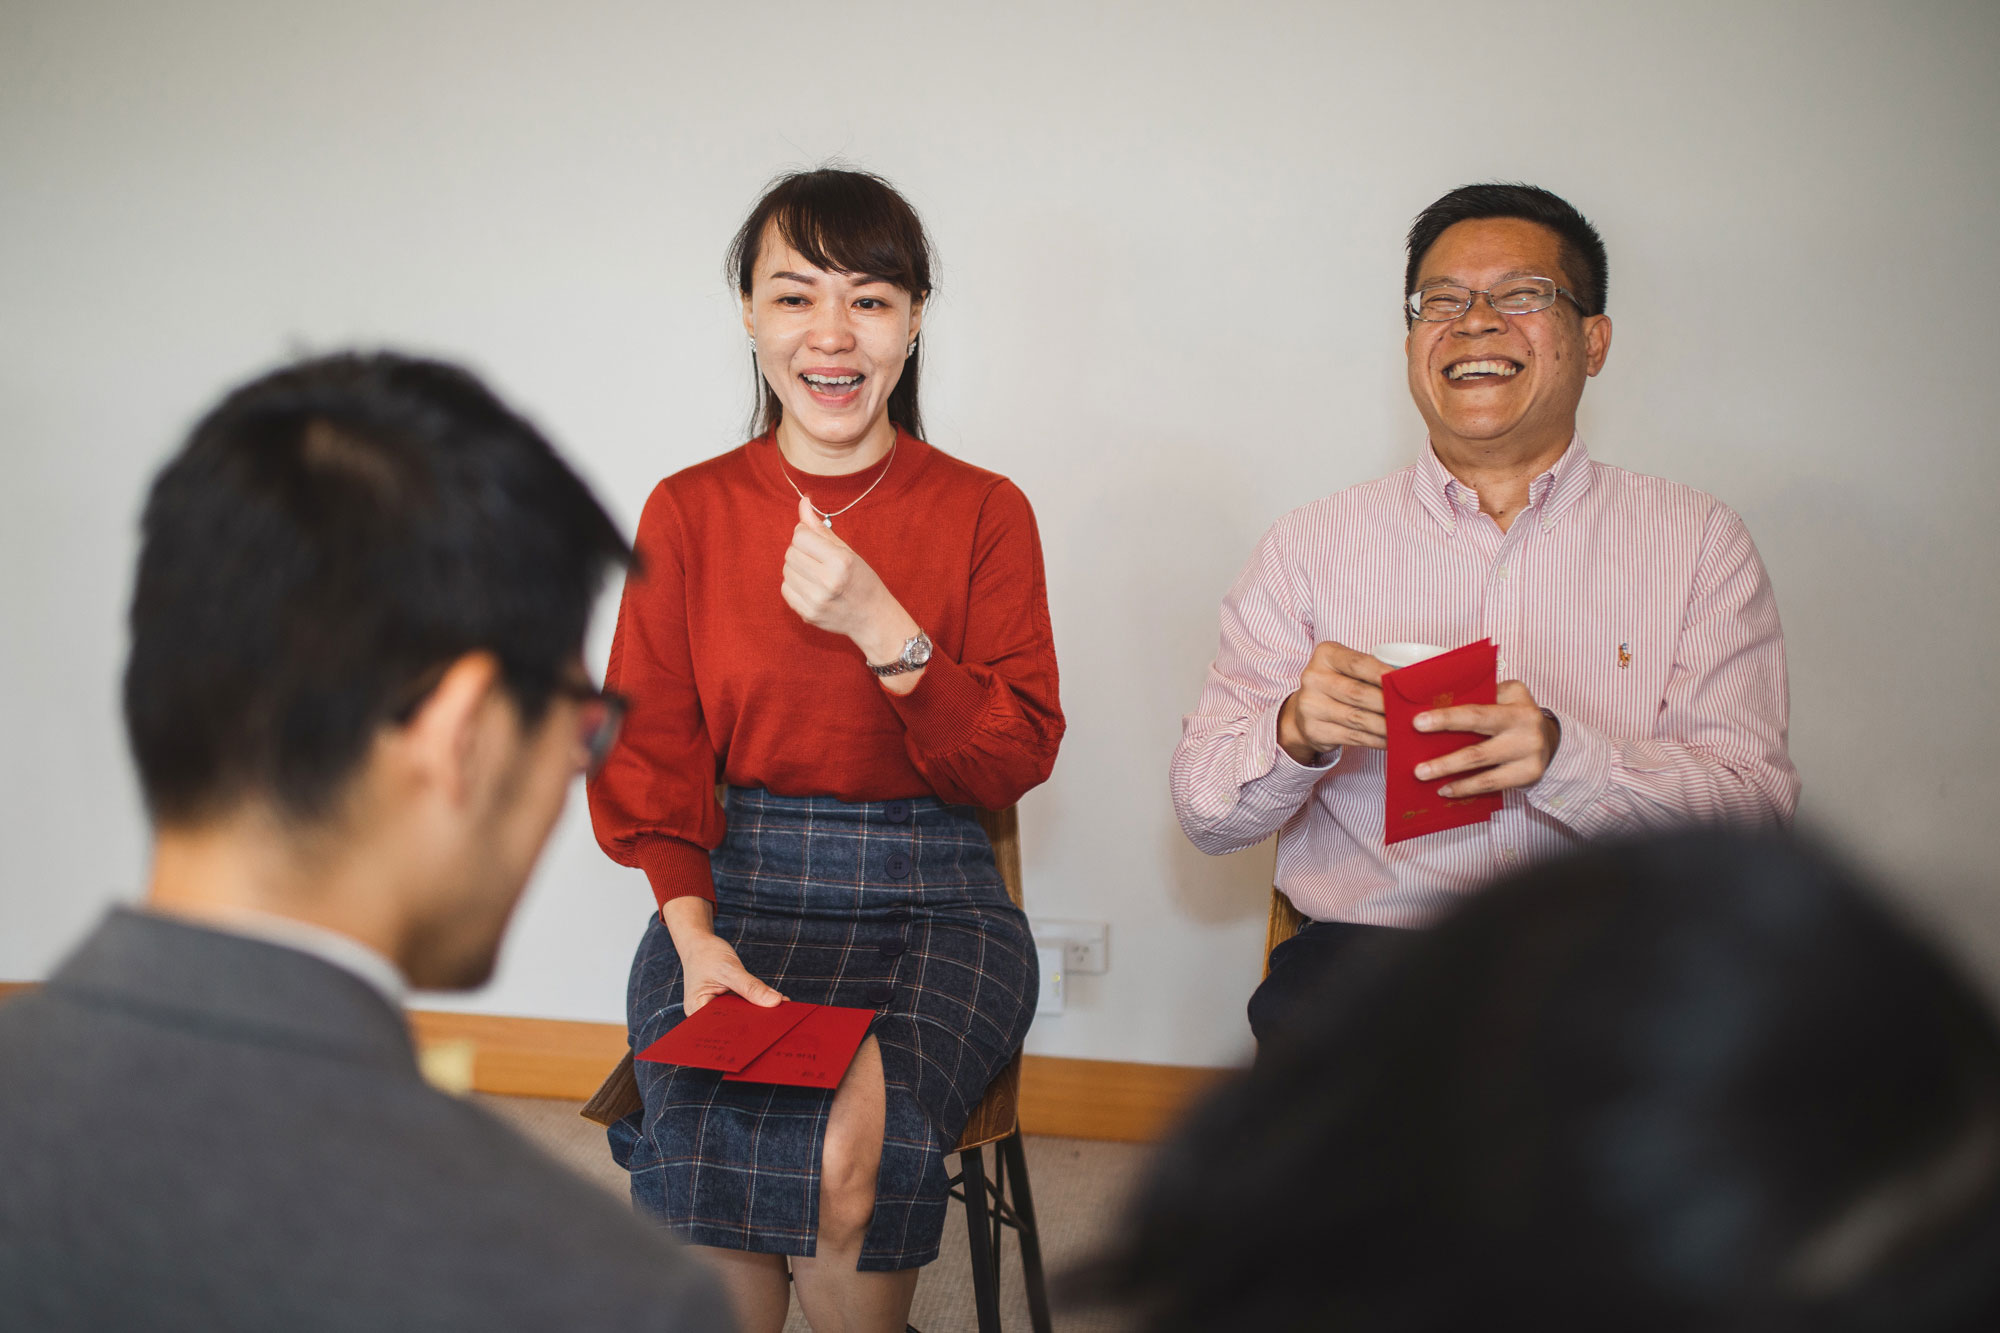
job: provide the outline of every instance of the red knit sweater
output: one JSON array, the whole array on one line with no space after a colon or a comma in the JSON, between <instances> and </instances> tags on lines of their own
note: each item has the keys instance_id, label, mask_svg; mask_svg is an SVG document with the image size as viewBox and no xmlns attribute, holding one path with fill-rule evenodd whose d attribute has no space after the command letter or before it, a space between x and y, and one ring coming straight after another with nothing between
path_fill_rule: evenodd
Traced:
<instances>
[{"instance_id":1,"label":"red knit sweater","mask_svg":"<svg viewBox=\"0 0 2000 1333\"><path fill-rule=\"evenodd\" d=\"M825 795L856 802L933 795L948 802L1002 809L1048 777L1064 730L1038 534L1028 500L1014 484L902 434L886 461L852 476L791 475L821 510L840 510L879 478L881 484L835 522L835 530L872 568L932 639L935 652L913 691L902 697L884 690L849 639L807 625L780 598L782 563L797 522L798 503L769 436L664 479L645 505L635 544L640 561L626 582L605 683L631 702L622 738L587 790L596 837L614 861L644 870L660 903L689 893L713 898L707 852L721 843L726 825L713 788L718 780L792 796Z\"/></svg>"}]
</instances>

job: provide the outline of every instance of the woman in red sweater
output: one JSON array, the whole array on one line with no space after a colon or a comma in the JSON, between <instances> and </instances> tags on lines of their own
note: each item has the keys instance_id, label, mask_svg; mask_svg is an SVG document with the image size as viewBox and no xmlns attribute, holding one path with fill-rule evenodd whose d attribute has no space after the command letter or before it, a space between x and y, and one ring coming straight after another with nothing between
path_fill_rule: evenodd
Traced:
<instances>
[{"instance_id":1,"label":"woman in red sweater","mask_svg":"<svg viewBox=\"0 0 2000 1333\"><path fill-rule=\"evenodd\" d=\"M787 999L875 1009L870 1034L836 1092L727 1082L711 1071L639 1062L642 1109L610 1131L636 1200L711 1258L729 1286L746 1333L782 1327L792 1282L815 1328L903 1330L918 1268L936 1256L948 1193L944 1163L973 1106L1025 1037L1039 983L1027 920L1009 901L973 807L1003 808L1048 777L1063 730L1038 535L1026 497L1007 479L954 459L923 442L917 394L919 334L930 286L928 239L911 207L879 177L822 169L781 178L743 223L729 256L763 389L756 440L661 481L644 508L606 680L631 701L623 740L589 788L594 829L610 857L646 872L659 904L633 962L628 1007L634 1050L726 991L764 1005Z\"/></svg>"}]
</instances>

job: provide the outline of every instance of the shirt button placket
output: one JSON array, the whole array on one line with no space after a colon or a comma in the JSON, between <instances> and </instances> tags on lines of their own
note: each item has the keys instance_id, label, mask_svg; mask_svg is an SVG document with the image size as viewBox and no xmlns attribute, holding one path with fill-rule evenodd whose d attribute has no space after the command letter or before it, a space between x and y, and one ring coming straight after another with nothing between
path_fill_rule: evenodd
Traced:
<instances>
[{"instance_id":1,"label":"shirt button placket","mask_svg":"<svg viewBox=\"0 0 2000 1333\"><path fill-rule=\"evenodd\" d=\"M1502 604L1504 592L1505 555L1496 560L1490 572L1482 600L1481 627L1483 636L1498 643L1500 638L1498 623L1502 618Z\"/></svg>"},{"instance_id":2,"label":"shirt button placket","mask_svg":"<svg viewBox=\"0 0 2000 1333\"><path fill-rule=\"evenodd\" d=\"M1510 679L1518 676L1517 663L1510 663L1510 649L1518 639L1522 580L1519 565L1525 540L1537 520L1536 511L1532 508L1519 516L1503 539L1488 586L1484 620L1485 634L1499 649L1502 660L1498 665L1499 679Z\"/></svg>"}]
</instances>

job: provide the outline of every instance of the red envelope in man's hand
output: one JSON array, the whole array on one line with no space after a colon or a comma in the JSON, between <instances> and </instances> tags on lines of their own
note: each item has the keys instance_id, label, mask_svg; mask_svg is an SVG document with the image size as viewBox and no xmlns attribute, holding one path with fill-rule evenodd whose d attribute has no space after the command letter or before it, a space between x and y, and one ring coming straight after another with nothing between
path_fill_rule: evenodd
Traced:
<instances>
[{"instance_id":1,"label":"red envelope in man's hand","mask_svg":"<svg viewBox=\"0 0 2000 1333\"><path fill-rule=\"evenodd\" d=\"M750 1064L777 1041L808 1018L819 1006L788 1001L773 1007L758 1006L732 993L717 996L636 1055L638 1059L732 1072Z\"/></svg>"},{"instance_id":2,"label":"red envelope in man's hand","mask_svg":"<svg viewBox=\"0 0 2000 1333\"><path fill-rule=\"evenodd\" d=\"M1405 667L1385 672L1382 679L1387 735L1386 761L1385 844L1488 820L1503 806L1499 792L1447 800L1436 789L1468 773L1424 783L1414 775L1419 764L1446 756L1486 738L1470 732L1418 732L1413 719L1421 712L1458 705L1494 704L1497 696L1497 646L1489 640L1482 640Z\"/></svg>"},{"instance_id":3,"label":"red envelope in man's hand","mask_svg":"<svg viewBox=\"0 0 2000 1333\"><path fill-rule=\"evenodd\" d=\"M724 1075L725 1081L744 1081L834 1089L854 1057L876 1013L871 1009L816 1005L811 1013L747 1066Z\"/></svg>"}]
</instances>

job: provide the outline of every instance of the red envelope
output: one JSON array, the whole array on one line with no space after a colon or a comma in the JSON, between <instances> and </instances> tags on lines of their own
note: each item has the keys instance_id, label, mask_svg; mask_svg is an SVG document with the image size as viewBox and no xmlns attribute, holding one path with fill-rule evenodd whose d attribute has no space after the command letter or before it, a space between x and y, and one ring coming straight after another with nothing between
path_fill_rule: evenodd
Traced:
<instances>
[{"instance_id":1,"label":"red envelope","mask_svg":"<svg viewBox=\"0 0 2000 1333\"><path fill-rule=\"evenodd\" d=\"M1382 683L1387 730L1384 842L1389 843L1488 820L1503 806L1499 792L1454 799L1439 797L1437 788L1454 779L1421 782L1413 772L1419 764L1445 756L1483 739L1477 732L1418 732L1413 725L1416 714L1436 708L1497 702L1497 647L1485 639L1384 674Z\"/></svg>"},{"instance_id":2,"label":"red envelope","mask_svg":"<svg viewBox=\"0 0 2000 1333\"><path fill-rule=\"evenodd\" d=\"M724 1075L725 1081L745 1081L833 1089L838 1085L875 1017L873 1009L817 1005L811 1013L747 1066Z\"/></svg>"},{"instance_id":3,"label":"red envelope","mask_svg":"<svg viewBox=\"0 0 2000 1333\"><path fill-rule=\"evenodd\" d=\"M722 994L713 999L636 1055L636 1059L727 1071L741 1070L766 1051L770 1046L808 1018L820 1006L786 1001L774 1007L757 1006L735 994Z\"/></svg>"}]
</instances>

